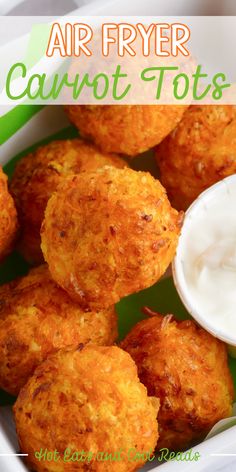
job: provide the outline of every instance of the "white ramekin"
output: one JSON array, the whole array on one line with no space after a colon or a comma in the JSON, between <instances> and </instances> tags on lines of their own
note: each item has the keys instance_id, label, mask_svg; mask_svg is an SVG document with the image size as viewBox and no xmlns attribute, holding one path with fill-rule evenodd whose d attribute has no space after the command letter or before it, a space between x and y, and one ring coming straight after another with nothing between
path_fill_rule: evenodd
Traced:
<instances>
[{"instance_id":1,"label":"white ramekin","mask_svg":"<svg viewBox=\"0 0 236 472\"><path fill-rule=\"evenodd\" d=\"M231 186L236 186L236 174L235 174L224 179L212 186L201 194L192 204L189 208L186 213L184 222L175 258L172 264L172 269L175 286L181 299L187 310L196 321L205 329L213 335L229 345L230 354L236 357L236 332L232 333L227 336L214 326L214 322L206 318L205 313L200 312L197 302L194 298L189 288L184 272L184 262L188 256L186 249L186 243L193 219L197 218L200 210L209 203L212 198L220 198L222 194L229 193ZM236 201L235 204L235 213L232 217L236 216Z\"/></svg>"}]
</instances>

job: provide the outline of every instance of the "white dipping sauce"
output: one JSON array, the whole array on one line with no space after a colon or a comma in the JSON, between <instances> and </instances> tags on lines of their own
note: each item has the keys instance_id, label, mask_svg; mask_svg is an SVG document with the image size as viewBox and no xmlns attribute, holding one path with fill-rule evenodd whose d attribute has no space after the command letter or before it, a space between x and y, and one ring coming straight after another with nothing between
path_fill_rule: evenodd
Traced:
<instances>
[{"instance_id":1,"label":"white dipping sauce","mask_svg":"<svg viewBox=\"0 0 236 472\"><path fill-rule=\"evenodd\" d=\"M213 186L199 197L187 213L173 269L177 288L183 301L193 316L207 329L227 342L236 345L236 174Z\"/></svg>"}]
</instances>

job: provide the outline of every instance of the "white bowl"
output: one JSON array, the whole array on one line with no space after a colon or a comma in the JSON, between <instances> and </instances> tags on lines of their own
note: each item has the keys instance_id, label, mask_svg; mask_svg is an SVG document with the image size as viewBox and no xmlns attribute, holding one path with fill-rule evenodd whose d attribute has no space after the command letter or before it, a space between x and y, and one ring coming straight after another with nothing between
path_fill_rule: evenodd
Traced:
<instances>
[{"instance_id":1,"label":"white bowl","mask_svg":"<svg viewBox=\"0 0 236 472\"><path fill-rule=\"evenodd\" d=\"M211 217L210 213L211 205L216 209L218 202L223 201L227 202L234 201L234 210L236 207L236 174L235 174L220 181L202 193L192 204L187 211L184 222L175 258L172 264L173 277L175 285L181 299L187 310L198 323L210 333L228 344L232 355L236 356L236 332L228 332L217 325L217 320L215 321L207 317L206 311L202 310L193 294L186 276L187 273L186 266L192 258L188 259L190 239L193 237L191 231L193 231L193 220L195 225L199 218L199 233L196 237L203 235L204 238L207 234L207 219ZM236 226L236 216L235 209L229 222L228 208L225 204L225 217L229 223L232 222ZM222 227L222 222L219 217L219 231ZM203 224L205 214L206 225ZM214 216L217 216L215 211Z\"/></svg>"}]
</instances>

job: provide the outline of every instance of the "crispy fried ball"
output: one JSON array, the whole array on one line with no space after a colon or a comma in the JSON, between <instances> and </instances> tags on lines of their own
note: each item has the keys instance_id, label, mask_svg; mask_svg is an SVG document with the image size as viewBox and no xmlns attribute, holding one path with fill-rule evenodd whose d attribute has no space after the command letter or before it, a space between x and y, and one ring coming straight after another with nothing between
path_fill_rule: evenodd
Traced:
<instances>
[{"instance_id":1,"label":"crispy fried ball","mask_svg":"<svg viewBox=\"0 0 236 472\"><path fill-rule=\"evenodd\" d=\"M117 337L117 319L114 307L98 312L85 312L75 303L69 297L51 278L49 271L46 264L30 271L27 276L0 287L0 387L12 394L17 395L20 389L26 382L36 367L46 358L48 354L66 346L72 346L77 347L79 343L91 343L103 345L111 345Z\"/></svg>"},{"instance_id":2,"label":"crispy fried ball","mask_svg":"<svg viewBox=\"0 0 236 472\"><path fill-rule=\"evenodd\" d=\"M187 106L182 105L178 106L174 105L110 105L100 106L95 105L89 106L81 105L67 105L65 109L72 123L80 130L81 134L95 142L103 151L120 153L134 156L147 150L158 144L174 129L181 119Z\"/></svg>"},{"instance_id":3,"label":"crispy fried ball","mask_svg":"<svg viewBox=\"0 0 236 472\"><path fill-rule=\"evenodd\" d=\"M51 356L37 368L33 376L21 391L14 408L17 431L21 450L28 453L28 465L38 472L94 471L99 472L129 472L134 471L144 463L147 450L151 454L155 447L158 437L158 430L156 418L160 402L155 398L148 397L146 389L139 381L135 364L129 355L117 347L86 346L83 350L62 350ZM46 461L39 462L35 457L35 451L39 451L41 448L59 452L60 458L58 462ZM75 453L74 457L76 461L76 452L84 451L88 459L80 462L63 462L64 452L68 447L67 457ZM114 460L104 460L110 454L118 458ZM119 461L118 451L121 451Z\"/></svg>"},{"instance_id":4,"label":"crispy fried ball","mask_svg":"<svg viewBox=\"0 0 236 472\"><path fill-rule=\"evenodd\" d=\"M132 356L137 365L140 380L147 387L149 395L154 395L160 399L160 409L158 417L160 438L157 445L158 449L163 447L175 450L182 450L205 437L214 424L221 419L231 415L233 398L233 384L227 361L227 350L225 345L197 325L192 320L182 321L177 321L170 315L163 317L159 315L139 322L131 331L120 345Z\"/></svg>"},{"instance_id":5,"label":"crispy fried ball","mask_svg":"<svg viewBox=\"0 0 236 472\"><path fill-rule=\"evenodd\" d=\"M178 126L156 149L157 162L159 163L161 175L161 180L166 189L171 202L175 208L185 210L197 197L202 191L223 178L236 172L236 109L232 106L220 105L198 106L194 105L189 108Z\"/></svg>"},{"instance_id":6,"label":"crispy fried ball","mask_svg":"<svg viewBox=\"0 0 236 472\"><path fill-rule=\"evenodd\" d=\"M17 215L13 199L12 198L8 191L7 178L0 165L0 261L6 256L10 253L13 248L17 234L18 230L18 226Z\"/></svg>"},{"instance_id":7,"label":"crispy fried ball","mask_svg":"<svg viewBox=\"0 0 236 472\"><path fill-rule=\"evenodd\" d=\"M83 306L95 309L106 307L119 301L122 297L141 290L154 284L165 271L174 256L183 216L172 209L161 184L148 173L134 171L128 168L120 169L105 167L93 173L86 173L66 179L51 198L48 203L42 228L42 249L53 278L62 287Z\"/></svg>"},{"instance_id":8,"label":"crispy fried ball","mask_svg":"<svg viewBox=\"0 0 236 472\"><path fill-rule=\"evenodd\" d=\"M43 257L40 246L41 242L40 235L40 230L43 219L46 206L48 200L59 184L66 176L87 171L94 171L98 168L107 165L114 166L120 168L127 166L126 162L122 159L114 155L102 153L92 145L80 139L75 139L71 140L64 140L54 141L37 149L34 153L29 154L19 161L16 166L10 188L15 200L19 215L21 226L21 238L19 244L19 250L27 261L31 263L38 264L43 263Z\"/></svg>"}]
</instances>

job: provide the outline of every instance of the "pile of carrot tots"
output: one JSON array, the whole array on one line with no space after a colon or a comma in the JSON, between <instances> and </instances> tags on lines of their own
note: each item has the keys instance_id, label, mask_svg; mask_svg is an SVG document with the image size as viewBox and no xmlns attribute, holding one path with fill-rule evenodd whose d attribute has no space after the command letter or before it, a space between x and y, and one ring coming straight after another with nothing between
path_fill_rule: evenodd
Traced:
<instances>
[{"instance_id":1,"label":"pile of carrot tots","mask_svg":"<svg viewBox=\"0 0 236 472\"><path fill-rule=\"evenodd\" d=\"M26 461L30 469L39 472L131 472L141 468L147 459L156 455L161 448L181 452L203 440L216 422L231 415L234 396L232 376L229 369L226 346L191 320L178 321L178 313L164 315L148 310L146 318L134 326L125 339L118 343L118 328L115 304L125 297L152 286L161 278L174 258L184 218L184 212L196 197L209 186L236 171L236 109L232 106L171 106L126 106L65 106L65 112L79 131L78 138L54 141L40 147L17 162L12 179L8 184L6 175L0 171L0 257L2 261L16 248L31 267L28 274L0 287L0 388L17 397L13 408L20 450L27 455ZM150 149L155 150L149 159L155 159L160 172L160 181L149 173L132 169L132 158ZM40 462L35 451L46 450L58 452L54 461L49 457ZM65 461L65 452L74 459ZM135 317L135 313L127 312L126 317Z\"/></svg>"}]
</instances>

